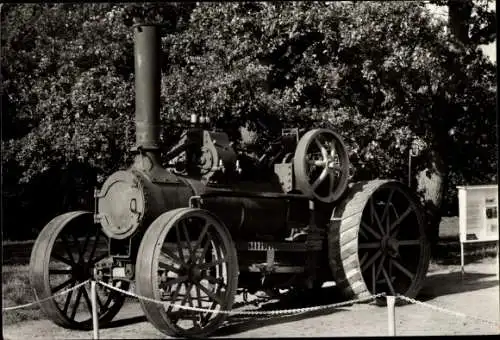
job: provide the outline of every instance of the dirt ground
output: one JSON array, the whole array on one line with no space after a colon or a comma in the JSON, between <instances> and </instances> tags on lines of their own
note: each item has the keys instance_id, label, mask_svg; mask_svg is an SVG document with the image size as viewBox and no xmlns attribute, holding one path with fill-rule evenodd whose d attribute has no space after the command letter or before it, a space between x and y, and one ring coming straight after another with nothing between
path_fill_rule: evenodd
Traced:
<instances>
[{"instance_id":1,"label":"dirt ground","mask_svg":"<svg viewBox=\"0 0 500 340\"><path fill-rule=\"evenodd\" d=\"M415 304L396 307L396 335L463 335L500 334L499 288L498 281L498 265L495 258L486 258L478 262L467 264L464 279L461 278L459 266L431 266L426 283L418 299L429 304L483 319L497 322L496 325L470 318L465 318L448 314ZM388 336L387 308L370 304L357 304L335 309L325 309L318 311L278 317L254 317L232 316L226 322L213 336L218 337L306 337ZM100 330L100 339L158 339L166 337L147 322L138 303L133 300L125 305L116 318L107 328ZM92 331L68 331L46 320L24 322L3 327L4 339L84 339L92 338ZM263 306L266 310L295 308L307 306L331 304L338 301L334 295L335 287L323 289L320 295L315 300L285 297L279 301L270 301Z\"/></svg>"}]
</instances>

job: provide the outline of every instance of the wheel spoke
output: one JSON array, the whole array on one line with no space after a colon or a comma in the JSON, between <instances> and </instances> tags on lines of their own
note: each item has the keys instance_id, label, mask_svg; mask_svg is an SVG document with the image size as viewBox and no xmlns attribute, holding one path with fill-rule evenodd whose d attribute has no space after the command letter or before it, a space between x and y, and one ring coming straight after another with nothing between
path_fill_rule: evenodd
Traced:
<instances>
[{"instance_id":1,"label":"wheel spoke","mask_svg":"<svg viewBox=\"0 0 500 340\"><path fill-rule=\"evenodd\" d=\"M318 138L315 138L315 142L321 152L322 156L325 161L327 161L328 157L328 154L326 149L322 143L320 142Z\"/></svg>"},{"instance_id":2,"label":"wheel spoke","mask_svg":"<svg viewBox=\"0 0 500 340\"><path fill-rule=\"evenodd\" d=\"M315 189L320 185L327 176L328 175L328 171L326 167L322 170L322 171L320 175L314 182L312 185L312 188Z\"/></svg>"},{"instance_id":3,"label":"wheel spoke","mask_svg":"<svg viewBox=\"0 0 500 340\"><path fill-rule=\"evenodd\" d=\"M363 265L362 269L363 273L369 265L370 266L378 257L382 255L382 251L380 249Z\"/></svg>"},{"instance_id":4,"label":"wheel spoke","mask_svg":"<svg viewBox=\"0 0 500 340\"><path fill-rule=\"evenodd\" d=\"M80 286L80 290L82 290L84 298L85 301L89 310L89 313L92 313L92 305L90 299L90 298L86 289L83 285L81 288Z\"/></svg>"},{"instance_id":5,"label":"wheel spoke","mask_svg":"<svg viewBox=\"0 0 500 340\"><path fill-rule=\"evenodd\" d=\"M49 274L59 275L70 274L72 273L72 270L68 269L49 269Z\"/></svg>"},{"instance_id":6,"label":"wheel spoke","mask_svg":"<svg viewBox=\"0 0 500 340\"><path fill-rule=\"evenodd\" d=\"M66 298L65 304L63 310L63 312L66 316L68 309L69 305L71 301L72 293L73 295L73 290L71 290L68 294ZM76 282L75 280L71 285L71 289L72 288L75 286Z\"/></svg>"},{"instance_id":7,"label":"wheel spoke","mask_svg":"<svg viewBox=\"0 0 500 340\"><path fill-rule=\"evenodd\" d=\"M182 249L181 242L182 244L181 240L180 236L181 236L179 231L178 224L175 225L175 230L177 241L177 248L179 256L180 260L181 258L182 263L186 263L184 256L183 247Z\"/></svg>"},{"instance_id":8,"label":"wheel spoke","mask_svg":"<svg viewBox=\"0 0 500 340\"><path fill-rule=\"evenodd\" d=\"M179 283L183 283L182 282L187 280L187 275L182 275L184 276L178 276L177 278L173 278L162 283L163 286L167 286Z\"/></svg>"},{"instance_id":9,"label":"wheel spoke","mask_svg":"<svg viewBox=\"0 0 500 340\"><path fill-rule=\"evenodd\" d=\"M362 236L366 239L368 239L368 237L362 228L359 228L359 234L361 234L361 236Z\"/></svg>"},{"instance_id":10,"label":"wheel spoke","mask_svg":"<svg viewBox=\"0 0 500 340\"><path fill-rule=\"evenodd\" d=\"M79 289L77 294L71 315L70 319L74 320L78 307L79 306L82 294L82 291Z\"/></svg>"},{"instance_id":11,"label":"wheel spoke","mask_svg":"<svg viewBox=\"0 0 500 340\"><path fill-rule=\"evenodd\" d=\"M375 277L375 281L377 280L379 276L382 269L384 269L384 263L386 256L385 252L382 256L382 257L380 261L380 265L377 270Z\"/></svg>"},{"instance_id":12,"label":"wheel spoke","mask_svg":"<svg viewBox=\"0 0 500 340\"><path fill-rule=\"evenodd\" d=\"M87 233L83 246L79 254L79 261L84 261L84 255L90 239L90 235L91 234Z\"/></svg>"},{"instance_id":13,"label":"wheel spoke","mask_svg":"<svg viewBox=\"0 0 500 340\"><path fill-rule=\"evenodd\" d=\"M361 223L362 227L368 231L374 236L378 239L381 239L382 237L379 233L374 230L367 224L363 221Z\"/></svg>"},{"instance_id":14,"label":"wheel spoke","mask_svg":"<svg viewBox=\"0 0 500 340\"><path fill-rule=\"evenodd\" d=\"M395 227L399 225L413 210L413 209L410 205L405 212L396 219L397 220L393 222L390 227L391 233L395 228Z\"/></svg>"},{"instance_id":15,"label":"wheel spoke","mask_svg":"<svg viewBox=\"0 0 500 340\"><path fill-rule=\"evenodd\" d=\"M372 216L372 220L374 218L379 229L381 233L381 235L383 235L385 234L384 229L380 220L374 204L373 197L373 196L368 200L370 200L370 204Z\"/></svg>"},{"instance_id":16,"label":"wheel spoke","mask_svg":"<svg viewBox=\"0 0 500 340\"><path fill-rule=\"evenodd\" d=\"M336 155L337 155L336 148L336 144L334 140L330 141L330 157L333 161L334 160Z\"/></svg>"},{"instance_id":17,"label":"wheel spoke","mask_svg":"<svg viewBox=\"0 0 500 340\"><path fill-rule=\"evenodd\" d=\"M61 237L63 240L64 245L65 249L69 256L71 262L72 260L73 264L76 264L76 260L75 262L71 249L69 247L69 242L66 236L67 235L61 234Z\"/></svg>"},{"instance_id":18,"label":"wheel spoke","mask_svg":"<svg viewBox=\"0 0 500 340\"><path fill-rule=\"evenodd\" d=\"M314 160L308 159L308 161L309 165L320 166L325 166L326 164L327 163L323 160Z\"/></svg>"},{"instance_id":19,"label":"wheel spoke","mask_svg":"<svg viewBox=\"0 0 500 340\"><path fill-rule=\"evenodd\" d=\"M212 225L208 223L208 221L207 220L202 230L194 248L194 249L198 249L200 246L204 237L208 230L208 228Z\"/></svg>"},{"instance_id":20,"label":"wheel spoke","mask_svg":"<svg viewBox=\"0 0 500 340\"><path fill-rule=\"evenodd\" d=\"M227 260L225 259L218 259L220 260L213 261L209 263L204 263L200 264L198 268L201 270L207 269L211 267L212 267L225 263L227 263Z\"/></svg>"},{"instance_id":21,"label":"wheel spoke","mask_svg":"<svg viewBox=\"0 0 500 340\"><path fill-rule=\"evenodd\" d=\"M399 241L398 242L399 246L418 245L420 245L422 241L420 240L401 240Z\"/></svg>"},{"instance_id":22,"label":"wheel spoke","mask_svg":"<svg viewBox=\"0 0 500 340\"><path fill-rule=\"evenodd\" d=\"M170 258L179 264L183 264L184 262L168 248L166 243L161 249L161 253L168 258Z\"/></svg>"},{"instance_id":23,"label":"wheel spoke","mask_svg":"<svg viewBox=\"0 0 500 340\"><path fill-rule=\"evenodd\" d=\"M196 285L210 298L214 301L221 305L223 304L222 298L218 296L214 293L209 290L200 283L199 282L195 282Z\"/></svg>"},{"instance_id":24,"label":"wheel spoke","mask_svg":"<svg viewBox=\"0 0 500 340\"><path fill-rule=\"evenodd\" d=\"M158 266L162 269L166 269L167 270L176 273L178 273L180 268L177 268L171 265L164 262L158 262Z\"/></svg>"},{"instance_id":25,"label":"wheel spoke","mask_svg":"<svg viewBox=\"0 0 500 340\"><path fill-rule=\"evenodd\" d=\"M108 254L106 253L104 254L103 254L99 256L94 259L89 259L89 263L92 265L98 262L107 257L108 257Z\"/></svg>"},{"instance_id":26,"label":"wheel spoke","mask_svg":"<svg viewBox=\"0 0 500 340\"><path fill-rule=\"evenodd\" d=\"M367 243L359 243L358 245L358 249L373 249L381 247L380 242L369 242Z\"/></svg>"},{"instance_id":27,"label":"wheel spoke","mask_svg":"<svg viewBox=\"0 0 500 340\"><path fill-rule=\"evenodd\" d=\"M393 296L395 296L397 295L393 286L390 278L385 269L386 268L382 268L382 271L386 281L387 285L388 285L391 292Z\"/></svg>"},{"instance_id":28,"label":"wheel spoke","mask_svg":"<svg viewBox=\"0 0 500 340\"><path fill-rule=\"evenodd\" d=\"M371 269L372 277L372 294L376 294L376 271L375 266L371 266L372 270Z\"/></svg>"},{"instance_id":29,"label":"wheel spoke","mask_svg":"<svg viewBox=\"0 0 500 340\"><path fill-rule=\"evenodd\" d=\"M198 304L198 308L201 308L202 306L202 302L201 291L199 287L200 286L195 285L197 297Z\"/></svg>"},{"instance_id":30,"label":"wheel spoke","mask_svg":"<svg viewBox=\"0 0 500 340\"><path fill-rule=\"evenodd\" d=\"M105 309L109 308L114 297L118 295L119 294L115 291L110 291L110 292L104 304L103 308Z\"/></svg>"},{"instance_id":31,"label":"wheel spoke","mask_svg":"<svg viewBox=\"0 0 500 340\"><path fill-rule=\"evenodd\" d=\"M204 317L203 315L201 322L199 323L205 325L210 321L210 317L213 315L215 307L217 306L217 302L213 301L209 308L207 308L211 311L205 313Z\"/></svg>"},{"instance_id":32,"label":"wheel spoke","mask_svg":"<svg viewBox=\"0 0 500 340\"><path fill-rule=\"evenodd\" d=\"M172 304L168 307L167 312L171 311L174 306L175 302L176 302L180 292L180 290L183 285L183 283L179 284L178 284L175 291L173 295L172 295L170 300Z\"/></svg>"},{"instance_id":33,"label":"wheel spoke","mask_svg":"<svg viewBox=\"0 0 500 340\"><path fill-rule=\"evenodd\" d=\"M186 291L183 299L182 300L180 305L183 306L184 306L187 301L190 300L191 288L192 290L193 283L190 282L188 287L187 283L183 283L186 288ZM190 301L190 306L192 306L192 304Z\"/></svg>"},{"instance_id":34,"label":"wheel spoke","mask_svg":"<svg viewBox=\"0 0 500 340\"><path fill-rule=\"evenodd\" d=\"M220 286L227 287L227 285L220 279L222 278L216 278L212 276L208 275L207 276L203 276L202 279L206 279L209 282L213 284L219 284Z\"/></svg>"},{"instance_id":35,"label":"wheel spoke","mask_svg":"<svg viewBox=\"0 0 500 340\"><path fill-rule=\"evenodd\" d=\"M364 266L363 265L366 260L368 256L368 252L365 252L360 261L360 266Z\"/></svg>"},{"instance_id":36,"label":"wheel spoke","mask_svg":"<svg viewBox=\"0 0 500 340\"><path fill-rule=\"evenodd\" d=\"M392 262L394 266L400 270L403 273L411 279L413 280L414 278L414 274L412 273L406 268L402 265L395 259L391 259Z\"/></svg>"},{"instance_id":37,"label":"wheel spoke","mask_svg":"<svg viewBox=\"0 0 500 340\"><path fill-rule=\"evenodd\" d=\"M200 264L203 260L204 262L205 257L212 240L210 234L208 234L207 237L207 241L206 241L201 253L198 259L199 260L194 262Z\"/></svg>"},{"instance_id":38,"label":"wheel spoke","mask_svg":"<svg viewBox=\"0 0 500 340\"><path fill-rule=\"evenodd\" d=\"M389 194L381 219L381 221L385 221L384 220L389 211L389 206L393 205L391 201L396 189L392 189ZM390 230L387 230L387 234L389 231Z\"/></svg>"},{"instance_id":39,"label":"wheel spoke","mask_svg":"<svg viewBox=\"0 0 500 340\"><path fill-rule=\"evenodd\" d=\"M105 306L103 305L102 301L99 296L100 295L96 293L95 296L96 296L96 300L99 306L99 311L101 312L103 311Z\"/></svg>"},{"instance_id":40,"label":"wheel spoke","mask_svg":"<svg viewBox=\"0 0 500 340\"><path fill-rule=\"evenodd\" d=\"M193 257L193 255L194 251L192 247L191 242L187 228L185 221L185 219L182 224L182 229L185 236L186 242L187 242L190 256L189 257L190 261Z\"/></svg>"},{"instance_id":41,"label":"wheel spoke","mask_svg":"<svg viewBox=\"0 0 500 340\"><path fill-rule=\"evenodd\" d=\"M89 255L89 261L92 260L93 257L97 248L98 242L99 242L99 238L101 234L100 235L100 230L101 229L97 228L95 239L93 246Z\"/></svg>"},{"instance_id":42,"label":"wheel spoke","mask_svg":"<svg viewBox=\"0 0 500 340\"><path fill-rule=\"evenodd\" d=\"M78 250L77 251L78 257L78 262L76 263L81 263L82 258L81 257L81 253L82 251L80 243L77 237L72 233L70 235L73 241L72 244L73 242L74 249Z\"/></svg>"},{"instance_id":43,"label":"wheel spoke","mask_svg":"<svg viewBox=\"0 0 500 340\"><path fill-rule=\"evenodd\" d=\"M59 291L63 288L76 281L75 278L72 277L62 283L58 285L52 289L52 293L55 293Z\"/></svg>"},{"instance_id":44,"label":"wheel spoke","mask_svg":"<svg viewBox=\"0 0 500 340\"><path fill-rule=\"evenodd\" d=\"M329 171L329 176L330 174L329 179L330 179L329 182L329 191L327 192L331 193L333 192L333 191L335 180L335 175L333 171Z\"/></svg>"},{"instance_id":45,"label":"wheel spoke","mask_svg":"<svg viewBox=\"0 0 500 340\"><path fill-rule=\"evenodd\" d=\"M57 260L71 266L74 266L75 263L71 261L71 260L64 257L56 253L52 254L51 253L51 258L52 257Z\"/></svg>"}]
</instances>

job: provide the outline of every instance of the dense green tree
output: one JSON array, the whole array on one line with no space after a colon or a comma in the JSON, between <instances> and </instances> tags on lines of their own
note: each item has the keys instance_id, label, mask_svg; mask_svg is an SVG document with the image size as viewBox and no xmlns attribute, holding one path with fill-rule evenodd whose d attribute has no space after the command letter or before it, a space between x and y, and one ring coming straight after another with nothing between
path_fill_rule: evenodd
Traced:
<instances>
[{"instance_id":1,"label":"dense green tree","mask_svg":"<svg viewBox=\"0 0 500 340\"><path fill-rule=\"evenodd\" d=\"M37 218L35 229L58 213L80 206L89 207L93 203L92 194L93 186L118 167L127 165L127 152L134 143L133 33L131 27L136 19L153 20L164 23L168 31L175 30L179 22L189 14L190 4L90 4L5 4L1 13L2 83L2 135L3 193L6 206L4 218L6 225L27 224L26 210L32 211L31 218ZM21 234L15 237L29 237L30 227L17 229Z\"/></svg>"},{"instance_id":2,"label":"dense green tree","mask_svg":"<svg viewBox=\"0 0 500 340\"><path fill-rule=\"evenodd\" d=\"M348 143L356 172L355 179L394 177L406 181L408 149L414 139L423 140L428 146L416 160L417 180L412 182L423 198L435 231L440 219L441 203L446 188L469 181L491 181L496 168L495 147L495 69L479 50L462 44L445 31L446 23L433 18L423 4L390 2L326 3L297 2L293 3L202 4L193 12L189 28L180 35L168 36L171 71L165 75L165 94L171 101L171 111L183 116L190 112L208 113L217 118L218 127L233 130L245 120L252 129L266 124L274 137L283 126L298 124L304 126L329 125L341 132ZM473 180L471 167L476 175ZM453 177L448 178L451 169Z\"/></svg>"},{"instance_id":3,"label":"dense green tree","mask_svg":"<svg viewBox=\"0 0 500 340\"><path fill-rule=\"evenodd\" d=\"M431 0L430 3L440 6L447 6L448 10L448 25L453 35L460 41L465 44L477 45L490 43L496 40L496 27L497 23L496 16L496 11L490 8L494 0Z\"/></svg>"},{"instance_id":4,"label":"dense green tree","mask_svg":"<svg viewBox=\"0 0 500 340\"><path fill-rule=\"evenodd\" d=\"M2 137L5 194L9 195L8 204L22 211L43 203L45 220L58 211L74 207L83 196L90 205L91 189L96 180L127 164L127 151L133 143L133 47L131 23L145 19L166 24L162 42L165 54L162 70L162 112L165 148L175 140L181 120L193 113L210 115L216 127L227 131L232 139L242 144L239 128L244 125L259 136L253 142L258 148L281 133L281 128L299 125L305 129L314 126L330 126L340 132L346 140L355 170L355 180L379 177L390 177L407 181L408 148L416 137L428 146L414 161L417 179L412 182L415 189L420 190L434 224L439 223L441 197L453 206L454 185L492 181L496 172L495 104L496 90L496 69L475 46L461 44L445 30L446 22L433 19L423 3L389 2L330 2L253 2L247 3L157 4L9 5L2 12L2 63L3 91L7 104L1 115L12 129ZM52 191L59 197L74 197L73 204L43 200L49 184L63 192ZM48 181L64 172L68 174L80 172L78 176L66 176L71 183L64 187Z\"/></svg>"}]
</instances>

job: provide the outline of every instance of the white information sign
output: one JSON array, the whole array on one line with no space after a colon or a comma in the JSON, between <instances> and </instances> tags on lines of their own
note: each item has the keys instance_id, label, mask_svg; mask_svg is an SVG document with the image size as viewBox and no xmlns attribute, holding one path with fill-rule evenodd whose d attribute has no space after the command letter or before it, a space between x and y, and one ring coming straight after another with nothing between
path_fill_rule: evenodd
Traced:
<instances>
[{"instance_id":1,"label":"white information sign","mask_svg":"<svg viewBox=\"0 0 500 340\"><path fill-rule=\"evenodd\" d=\"M459 227L460 241L464 243L494 241L498 241L499 237L498 230L498 185L477 185L473 186L461 186L457 187L459 191L458 193L459 201Z\"/></svg>"},{"instance_id":2,"label":"white information sign","mask_svg":"<svg viewBox=\"0 0 500 340\"><path fill-rule=\"evenodd\" d=\"M464 273L464 244L476 242L494 242L499 240L498 225L498 185L476 185L472 186L458 186L459 210L459 227L461 258L461 268L462 276Z\"/></svg>"}]
</instances>

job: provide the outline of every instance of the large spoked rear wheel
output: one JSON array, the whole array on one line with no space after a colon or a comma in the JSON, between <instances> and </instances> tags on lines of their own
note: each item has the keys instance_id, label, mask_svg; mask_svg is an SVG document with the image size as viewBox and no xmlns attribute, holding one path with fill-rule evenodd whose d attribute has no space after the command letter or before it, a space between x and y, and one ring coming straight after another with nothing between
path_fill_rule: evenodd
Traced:
<instances>
[{"instance_id":1,"label":"large spoked rear wheel","mask_svg":"<svg viewBox=\"0 0 500 340\"><path fill-rule=\"evenodd\" d=\"M92 275L94 264L108 255L108 239L102 232L101 227L93 223L91 212L77 211L60 215L49 222L40 233L35 243L31 254L30 265L30 281L36 297L41 300L62 292L90 279ZM92 320L90 294L90 283L75 290L40 303L41 308L45 315L55 323L65 328L87 330L92 328ZM96 286L97 294L99 324L103 326L114 318L121 308L125 300L125 296L98 285ZM128 282L116 281L111 284L123 289L128 289Z\"/></svg>"},{"instance_id":2,"label":"large spoked rear wheel","mask_svg":"<svg viewBox=\"0 0 500 340\"><path fill-rule=\"evenodd\" d=\"M207 336L218 328L226 318L227 314L217 313L218 310L231 310L237 287L238 264L236 250L227 229L220 220L206 210L191 208L181 208L172 210L158 217L147 230L139 248L136 270L136 288L139 295L159 301L166 301L165 305L149 301L141 300L141 305L148 320L159 330L170 336L199 337ZM183 309L183 306L206 309L206 312Z\"/></svg>"},{"instance_id":3,"label":"large spoked rear wheel","mask_svg":"<svg viewBox=\"0 0 500 340\"><path fill-rule=\"evenodd\" d=\"M421 288L426 275L430 259L430 244L426 235L424 215L416 199L403 184L395 181L376 180L357 184L352 187L348 196L335 210L329 233L329 257L331 268L338 285L346 299L359 298L384 292L388 295L403 295L414 298ZM383 304L384 298L377 301Z\"/></svg>"}]
</instances>

